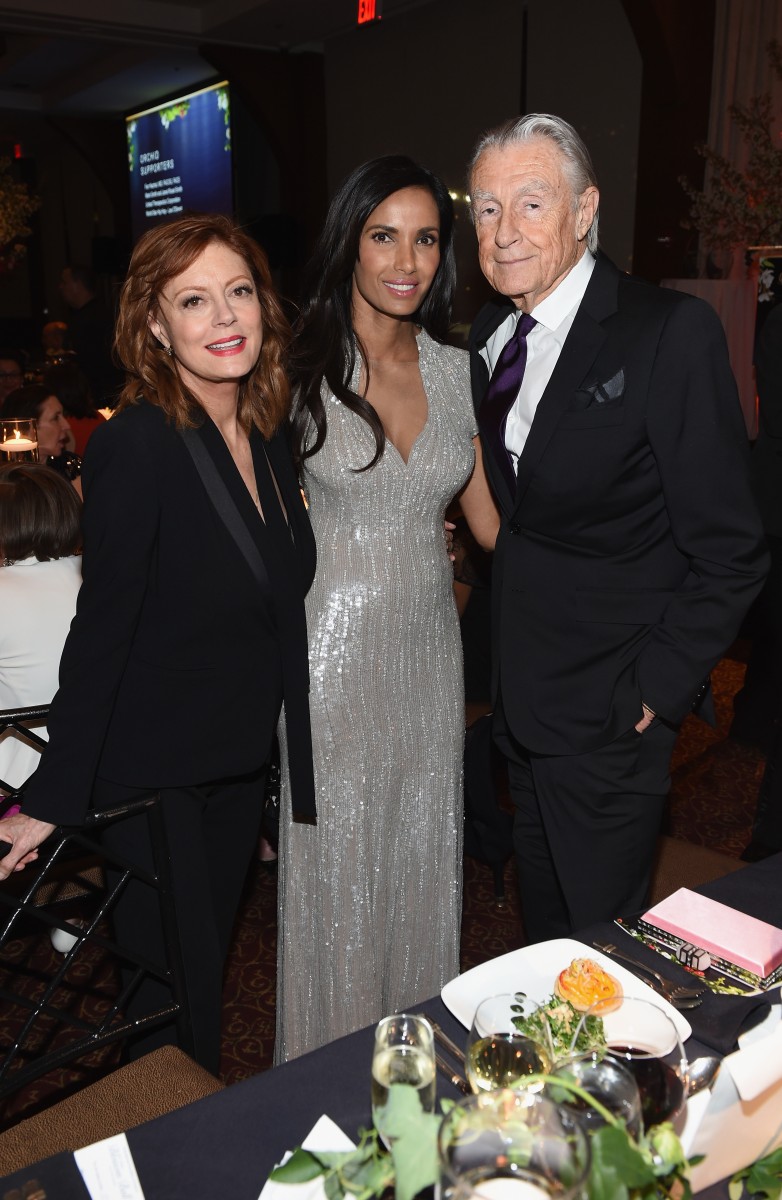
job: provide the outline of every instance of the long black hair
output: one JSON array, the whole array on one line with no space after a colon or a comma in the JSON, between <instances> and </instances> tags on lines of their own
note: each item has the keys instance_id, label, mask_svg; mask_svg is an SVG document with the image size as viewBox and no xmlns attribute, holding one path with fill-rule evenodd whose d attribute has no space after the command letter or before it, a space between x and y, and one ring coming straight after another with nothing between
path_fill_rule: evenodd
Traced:
<instances>
[{"instance_id":1,"label":"long black hair","mask_svg":"<svg viewBox=\"0 0 782 1200\"><path fill-rule=\"evenodd\" d=\"M388 155L362 164L344 181L334 197L307 272L300 316L295 326L291 362L291 372L294 395L293 420L294 453L299 463L320 450L326 438L327 422L320 388L324 379L335 397L367 422L375 437L375 455L361 470L372 468L382 455L386 441L383 427L371 403L349 388L356 360L356 340L352 318L352 276L358 257L361 233L372 212L391 194L409 187L423 188L431 194L438 209L440 261L432 286L411 319L440 343L446 339L456 278L453 245L453 204L447 188L435 175L406 156ZM316 438L310 446L310 423L315 424Z\"/></svg>"}]
</instances>

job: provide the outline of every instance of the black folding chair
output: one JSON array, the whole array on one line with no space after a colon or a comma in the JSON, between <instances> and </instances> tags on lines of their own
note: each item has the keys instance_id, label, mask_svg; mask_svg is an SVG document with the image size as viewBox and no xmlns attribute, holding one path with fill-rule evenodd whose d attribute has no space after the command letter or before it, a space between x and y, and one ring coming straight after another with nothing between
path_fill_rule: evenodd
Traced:
<instances>
[{"instance_id":1,"label":"black folding chair","mask_svg":"<svg viewBox=\"0 0 782 1200\"><path fill-rule=\"evenodd\" d=\"M4 1014L1 1024L5 1034L0 1043L0 1099L4 1099L33 1080L115 1042L173 1021L179 1046L189 1054L193 1048L171 883L169 855L159 796L154 796L88 815L83 829L58 829L39 850L39 860L0 884L0 998ZM114 907L131 880L153 888L158 896L166 946L165 963L155 962L118 943L110 927ZM146 816L153 853L153 871L145 870L100 844L100 833L108 826L141 814ZM146 978L163 982L172 1000L128 1021L124 1014L129 1000ZM30 720L45 721L48 708L29 708L0 712L0 733L11 727L43 747L47 743L24 726ZM122 977L114 995L89 993L97 962L119 968L115 974ZM49 943L51 931L58 928L76 939L62 958L49 952L35 954L36 937ZM9 793L4 807L23 799L24 786L12 789L0 782Z\"/></svg>"}]
</instances>

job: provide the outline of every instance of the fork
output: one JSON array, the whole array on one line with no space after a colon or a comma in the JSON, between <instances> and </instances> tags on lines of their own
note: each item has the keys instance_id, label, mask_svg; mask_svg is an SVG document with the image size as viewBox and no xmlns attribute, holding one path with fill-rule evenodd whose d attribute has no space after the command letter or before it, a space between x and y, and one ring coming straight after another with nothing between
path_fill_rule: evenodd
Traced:
<instances>
[{"instance_id":1,"label":"fork","mask_svg":"<svg viewBox=\"0 0 782 1200\"><path fill-rule=\"evenodd\" d=\"M594 942L595 948L612 957L630 964L652 976L657 980L663 995L672 1003L684 1007L695 1007L702 1002L701 998L706 990L705 986L690 987L685 985L680 985L663 976L654 969L643 962L623 953L612 943L602 943Z\"/></svg>"}]
</instances>

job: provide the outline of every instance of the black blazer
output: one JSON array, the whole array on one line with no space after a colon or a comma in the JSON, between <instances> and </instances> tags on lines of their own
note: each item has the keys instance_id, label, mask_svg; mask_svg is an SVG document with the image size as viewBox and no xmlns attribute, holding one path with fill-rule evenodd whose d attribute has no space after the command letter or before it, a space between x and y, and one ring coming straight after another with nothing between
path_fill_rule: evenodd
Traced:
<instances>
[{"instance_id":1,"label":"black blazer","mask_svg":"<svg viewBox=\"0 0 782 1200\"><path fill-rule=\"evenodd\" d=\"M703 692L708 672L733 639L767 569L762 534L748 479L748 446L722 328L714 311L704 302L621 274L608 259L599 254L593 275L538 409L519 463L517 490L512 496L488 447L483 458L504 517L496 549L493 600L494 692L501 686L503 708L511 731L528 749L545 754L579 754L609 743L639 720L642 700L670 722L679 722ZM471 367L477 408L488 386L488 368L478 352L512 309L509 301L499 298L482 309L470 333Z\"/></svg>"},{"instance_id":2,"label":"black blazer","mask_svg":"<svg viewBox=\"0 0 782 1200\"><path fill-rule=\"evenodd\" d=\"M250 438L257 478L269 480L265 453L278 481L290 523L289 532L275 503L263 505L268 524L262 522L216 426L207 418L199 432L263 558L268 586L262 587L217 513L183 440L158 407L143 401L116 416L92 436L84 462L84 581L61 663L60 686L49 719L50 744L26 792L25 813L62 825L82 822L96 775L129 786L153 788L194 784L249 773L266 762L284 693L292 697L291 709L300 714L288 736L310 762L306 697L308 678L304 598L315 571L314 541L283 431L266 443L255 430ZM313 792L297 799L304 810L314 810ZM276 527L271 518L275 506L279 514Z\"/></svg>"},{"instance_id":3,"label":"black blazer","mask_svg":"<svg viewBox=\"0 0 782 1200\"><path fill-rule=\"evenodd\" d=\"M782 305L778 305L767 317L759 339L755 359L759 408L759 423L758 436L752 454L752 468L765 530L775 537L782 538Z\"/></svg>"}]
</instances>

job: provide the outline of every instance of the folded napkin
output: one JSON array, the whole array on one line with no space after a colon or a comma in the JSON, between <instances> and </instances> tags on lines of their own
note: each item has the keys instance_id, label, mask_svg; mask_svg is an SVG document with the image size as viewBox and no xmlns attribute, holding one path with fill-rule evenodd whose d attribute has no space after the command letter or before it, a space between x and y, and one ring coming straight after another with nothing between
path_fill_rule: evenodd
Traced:
<instances>
[{"instance_id":1,"label":"folded napkin","mask_svg":"<svg viewBox=\"0 0 782 1200\"><path fill-rule=\"evenodd\" d=\"M302 1148L313 1152L330 1151L347 1151L355 1149L355 1145L325 1113L319 1119L302 1143ZM265 1183L258 1200L326 1200L323 1184L323 1177L320 1176L310 1181L299 1184L278 1183L270 1179ZM293 1151L286 1151L280 1162L285 1163Z\"/></svg>"},{"instance_id":2,"label":"folded napkin","mask_svg":"<svg viewBox=\"0 0 782 1200\"><path fill-rule=\"evenodd\" d=\"M769 998L761 995L747 996L721 995L709 991L704 995L702 1004L695 1009L687 1010L686 1015L692 1027L694 1037L720 1055L727 1055L736 1048L740 1033L750 1029L765 1018L770 1008Z\"/></svg>"},{"instance_id":3,"label":"folded napkin","mask_svg":"<svg viewBox=\"0 0 782 1200\"><path fill-rule=\"evenodd\" d=\"M687 1157L704 1155L703 1161L691 1170L692 1191L698 1192L731 1175L782 1144L782 1026L779 1009L776 1005L763 1023L740 1037L740 1050L726 1057L711 1092L701 1093L688 1102L687 1122L681 1139ZM704 1096L708 1101L704 1109Z\"/></svg>"},{"instance_id":4,"label":"folded napkin","mask_svg":"<svg viewBox=\"0 0 782 1200\"><path fill-rule=\"evenodd\" d=\"M693 1037L722 1056L728 1054L736 1048L740 1032L751 1028L765 1017L769 1011L771 999L776 993L741 996L717 994L707 989L699 1006L682 1012L691 1025ZM622 949L675 983L692 986L697 978L680 965L665 958L634 937Z\"/></svg>"}]
</instances>

